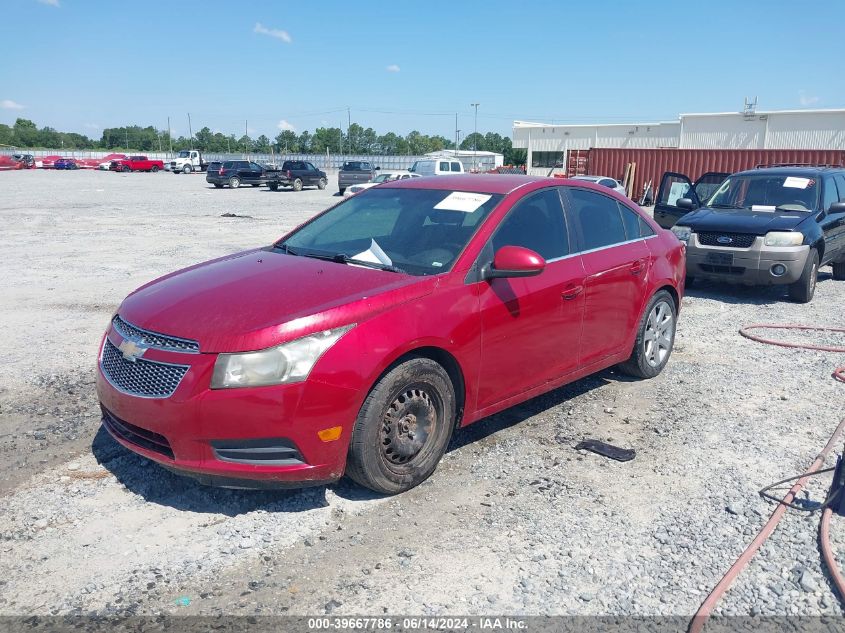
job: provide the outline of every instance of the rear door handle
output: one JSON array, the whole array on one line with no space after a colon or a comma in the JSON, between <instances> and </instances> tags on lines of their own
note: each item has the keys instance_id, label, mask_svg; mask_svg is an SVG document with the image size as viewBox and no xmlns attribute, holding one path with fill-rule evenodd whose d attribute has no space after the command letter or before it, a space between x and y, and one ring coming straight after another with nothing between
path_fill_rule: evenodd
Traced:
<instances>
[{"instance_id":1,"label":"rear door handle","mask_svg":"<svg viewBox=\"0 0 845 633\"><path fill-rule=\"evenodd\" d=\"M562 298L565 300L571 300L576 298L584 289L583 285L569 285L562 293Z\"/></svg>"},{"instance_id":2,"label":"rear door handle","mask_svg":"<svg viewBox=\"0 0 845 633\"><path fill-rule=\"evenodd\" d=\"M631 274L635 275L639 275L644 269L646 260L645 259L641 259L636 261L631 265L630 270Z\"/></svg>"}]
</instances>

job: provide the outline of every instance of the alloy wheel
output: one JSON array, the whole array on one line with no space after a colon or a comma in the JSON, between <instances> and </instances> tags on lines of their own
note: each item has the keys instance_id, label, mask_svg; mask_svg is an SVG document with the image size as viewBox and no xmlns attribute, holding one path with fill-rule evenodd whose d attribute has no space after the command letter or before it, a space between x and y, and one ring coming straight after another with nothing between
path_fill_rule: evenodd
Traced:
<instances>
[{"instance_id":1,"label":"alloy wheel","mask_svg":"<svg viewBox=\"0 0 845 633\"><path fill-rule=\"evenodd\" d=\"M645 359L651 367L658 367L665 361L671 350L672 346L674 319L671 307L664 301L660 301L652 308L647 321L643 341Z\"/></svg>"}]
</instances>

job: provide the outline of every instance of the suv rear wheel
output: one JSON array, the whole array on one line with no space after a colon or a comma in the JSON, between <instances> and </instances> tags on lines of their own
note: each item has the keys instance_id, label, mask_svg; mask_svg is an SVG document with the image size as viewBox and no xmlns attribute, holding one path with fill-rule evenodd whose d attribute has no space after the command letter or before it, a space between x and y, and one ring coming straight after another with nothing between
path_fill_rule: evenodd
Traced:
<instances>
[{"instance_id":1,"label":"suv rear wheel","mask_svg":"<svg viewBox=\"0 0 845 633\"><path fill-rule=\"evenodd\" d=\"M789 285L788 290L789 297L794 301L800 303L807 303L811 301L814 295L817 279L819 260L819 256L817 250L811 248L801 276L797 281Z\"/></svg>"}]
</instances>

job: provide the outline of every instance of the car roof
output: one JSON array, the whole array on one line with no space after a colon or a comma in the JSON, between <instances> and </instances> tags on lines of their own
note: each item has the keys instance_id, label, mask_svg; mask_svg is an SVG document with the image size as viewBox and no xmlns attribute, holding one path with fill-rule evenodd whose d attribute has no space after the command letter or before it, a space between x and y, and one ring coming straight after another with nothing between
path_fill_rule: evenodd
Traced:
<instances>
[{"instance_id":1,"label":"car roof","mask_svg":"<svg viewBox=\"0 0 845 633\"><path fill-rule=\"evenodd\" d=\"M838 166L780 166L778 167L763 167L736 172L734 175L749 175L762 174L785 175L814 175L826 172L838 171L842 171L844 167Z\"/></svg>"},{"instance_id":2,"label":"car roof","mask_svg":"<svg viewBox=\"0 0 845 633\"><path fill-rule=\"evenodd\" d=\"M608 177L603 176L585 175L578 175L570 177L571 179L578 180L582 180L596 182L602 179L611 179Z\"/></svg>"},{"instance_id":3,"label":"car roof","mask_svg":"<svg viewBox=\"0 0 845 633\"><path fill-rule=\"evenodd\" d=\"M457 174L453 175L424 177L385 182L379 185L379 189L396 188L426 189L473 192L471 193L508 194L522 187L536 183L545 183L549 185L562 185L573 181L565 179L506 174ZM573 184L583 185L587 181L581 181Z\"/></svg>"}]
</instances>

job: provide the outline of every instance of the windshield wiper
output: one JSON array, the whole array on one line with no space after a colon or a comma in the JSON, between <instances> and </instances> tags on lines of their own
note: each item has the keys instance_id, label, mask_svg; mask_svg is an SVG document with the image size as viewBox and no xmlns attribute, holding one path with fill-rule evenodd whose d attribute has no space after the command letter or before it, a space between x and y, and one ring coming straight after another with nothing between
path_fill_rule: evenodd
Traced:
<instances>
[{"instance_id":1,"label":"windshield wiper","mask_svg":"<svg viewBox=\"0 0 845 633\"><path fill-rule=\"evenodd\" d=\"M285 244L280 244L275 247L287 254L336 262L336 263L353 264L386 271L390 272L407 274L406 271L395 266L353 258L343 253L330 254L328 253L304 252L295 251Z\"/></svg>"},{"instance_id":2,"label":"windshield wiper","mask_svg":"<svg viewBox=\"0 0 845 633\"><path fill-rule=\"evenodd\" d=\"M706 205L711 208L728 209L745 209L746 207L736 205L717 203L709 205Z\"/></svg>"}]
</instances>

